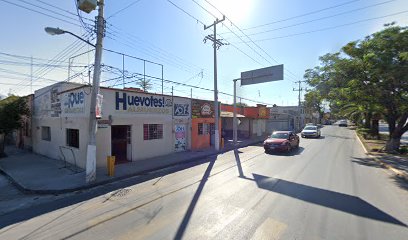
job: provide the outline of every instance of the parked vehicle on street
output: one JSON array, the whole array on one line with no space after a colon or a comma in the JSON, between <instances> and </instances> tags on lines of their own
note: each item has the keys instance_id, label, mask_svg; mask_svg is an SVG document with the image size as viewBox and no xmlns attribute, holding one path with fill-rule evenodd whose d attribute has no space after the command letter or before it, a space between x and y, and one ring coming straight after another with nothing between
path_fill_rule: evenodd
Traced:
<instances>
[{"instance_id":1,"label":"parked vehicle on street","mask_svg":"<svg viewBox=\"0 0 408 240\"><path fill-rule=\"evenodd\" d=\"M347 127L348 125L347 120L340 120L339 123L339 127L343 127L341 126Z\"/></svg>"},{"instance_id":2,"label":"parked vehicle on street","mask_svg":"<svg viewBox=\"0 0 408 240\"><path fill-rule=\"evenodd\" d=\"M301 137L303 138L312 137L319 138L321 135L320 127L316 126L308 125L310 126L306 126L301 132Z\"/></svg>"},{"instance_id":3,"label":"parked vehicle on street","mask_svg":"<svg viewBox=\"0 0 408 240\"><path fill-rule=\"evenodd\" d=\"M299 146L300 141L299 137L294 132L290 131L274 131L271 136L268 137L264 142L264 148L266 153L274 151L283 152L290 152L292 149L300 147Z\"/></svg>"}]
</instances>

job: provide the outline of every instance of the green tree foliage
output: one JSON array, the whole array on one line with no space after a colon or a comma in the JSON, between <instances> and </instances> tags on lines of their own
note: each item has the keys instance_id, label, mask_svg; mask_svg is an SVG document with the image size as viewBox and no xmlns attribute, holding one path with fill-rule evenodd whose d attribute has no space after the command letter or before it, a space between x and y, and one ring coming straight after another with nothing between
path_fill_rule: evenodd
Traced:
<instances>
[{"instance_id":1,"label":"green tree foliage","mask_svg":"<svg viewBox=\"0 0 408 240\"><path fill-rule=\"evenodd\" d=\"M147 92L152 89L152 85L151 80L147 79L140 79L137 83L140 88L145 92Z\"/></svg>"},{"instance_id":2,"label":"green tree foliage","mask_svg":"<svg viewBox=\"0 0 408 240\"><path fill-rule=\"evenodd\" d=\"M383 30L366 37L365 39L351 42L344 46L339 53L325 55L319 58L321 65L314 68L306 70L304 77L313 88L314 94L320 94L320 100L330 101L330 106L336 107L340 114L360 123L365 122L365 127L370 128L378 132L378 116L383 116L389 125L390 137L386 147L386 151L394 151L399 149L401 135L408 130L407 120L408 116L408 32L406 27L396 26L392 23L385 26Z\"/></svg>"},{"instance_id":3,"label":"green tree foliage","mask_svg":"<svg viewBox=\"0 0 408 240\"><path fill-rule=\"evenodd\" d=\"M23 115L29 115L29 110L25 98L21 97L14 96L10 96L0 101L0 156L4 156L4 136L16 129L21 128L22 121L21 120Z\"/></svg>"}]
</instances>

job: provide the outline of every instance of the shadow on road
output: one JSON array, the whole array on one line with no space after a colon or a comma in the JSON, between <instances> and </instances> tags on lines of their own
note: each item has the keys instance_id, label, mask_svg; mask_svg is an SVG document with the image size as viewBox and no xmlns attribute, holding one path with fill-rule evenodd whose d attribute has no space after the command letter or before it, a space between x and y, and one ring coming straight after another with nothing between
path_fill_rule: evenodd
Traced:
<instances>
[{"instance_id":1,"label":"shadow on road","mask_svg":"<svg viewBox=\"0 0 408 240\"><path fill-rule=\"evenodd\" d=\"M362 217L407 227L407 225L358 197L328 190L322 189L280 179L267 177L262 175L253 174L253 181L255 181L258 187L267 190L304 201L351 214Z\"/></svg>"},{"instance_id":2,"label":"shadow on road","mask_svg":"<svg viewBox=\"0 0 408 240\"><path fill-rule=\"evenodd\" d=\"M8 226L14 224L51 212L94 198L98 197L119 189L125 188L151 180L157 178L203 164L210 163L211 169L217 157L221 154L211 156L198 160L181 164L161 170L160 170L147 174L140 175L108 184L100 186L87 190L82 190L75 192L75 194L51 202L43 203L37 205L29 208L24 208L2 215L0 219L0 229ZM137 207L134 209L130 209L131 211L137 209ZM157 200L155 199L151 201ZM118 217L116 216L112 218Z\"/></svg>"},{"instance_id":3,"label":"shadow on road","mask_svg":"<svg viewBox=\"0 0 408 240\"><path fill-rule=\"evenodd\" d=\"M277 152L279 151L271 152L267 152L267 154L274 155L282 156L286 156L290 157L291 156L300 155L304 150L304 148L303 147L299 147L295 149L293 149L289 152Z\"/></svg>"},{"instance_id":4,"label":"shadow on road","mask_svg":"<svg viewBox=\"0 0 408 240\"><path fill-rule=\"evenodd\" d=\"M237 165L239 176L240 177L245 177L242 169L241 161L239 155L239 153L243 153L236 149L234 150L235 160Z\"/></svg>"},{"instance_id":5,"label":"shadow on road","mask_svg":"<svg viewBox=\"0 0 408 240\"><path fill-rule=\"evenodd\" d=\"M187 227L196 205L202 192L208 178L209 178L210 174L215 162L214 158L209 164L206 170L194 195L179 227L174 238L175 239L182 239L182 238Z\"/></svg>"},{"instance_id":6,"label":"shadow on road","mask_svg":"<svg viewBox=\"0 0 408 240\"><path fill-rule=\"evenodd\" d=\"M382 166L377 162L370 158L358 158L354 157L353 159L352 157L352 162L355 163L366 166L373 167L382 168Z\"/></svg>"},{"instance_id":7,"label":"shadow on road","mask_svg":"<svg viewBox=\"0 0 408 240\"><path fill-rule=\"evenodd\" d=\"M402 189L408 191L408 182L404 179L396 175L393 175L392 178L393 180L397 185L398 186Z\"/></svg>"},{"instance_id":8,"label":"shadow on road","mask_svg":"<svg viewBox=\"0 0 408 240\"><path fill-rule=\"evenodd\" d=\"M326 137L330 137L342 139L355 139L352 137L348 137L344 136L336 135L325 134Z\"/></svg>"},{"instance_id":9,"label":"shadow on road","mask_svg":"<svg viewBox=\"0 0 408 240\"><path fill-rule=\"evenodd\" d=\"M316 138L318 137L304 137L301 139L306 140L310 140L308 139L313 140L317 140L315 139L320 140L325 139L325 136L319 136L321 137Z\"/></svg>"}]
</instances>

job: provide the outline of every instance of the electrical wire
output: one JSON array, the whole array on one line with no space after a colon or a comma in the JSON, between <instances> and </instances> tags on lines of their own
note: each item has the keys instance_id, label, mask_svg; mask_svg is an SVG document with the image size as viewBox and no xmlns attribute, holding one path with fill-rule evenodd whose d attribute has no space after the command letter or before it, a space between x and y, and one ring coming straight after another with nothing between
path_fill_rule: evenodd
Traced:
<instances>
[{"instance_id":1,"label":"electrical wire","mask_svg":"<svg viewBox=\"0 0 408 240\"><path fill-rule=\"evenodd\" d=\"M53 16L49 14L36 10L22 5L17 4L13 2L6 0L0 0L0 1L16 6L30 11L35 12L42 15L47 16L54 19L59 20L66 23L80 27L82 25L80 25L76 23L71 22L67 20Z\"/></svg>"},{"instance_id":2,"label":"electrical wire","mask_svg":"<svg viewBox=\"0 0 408 240\"><path fill-rule=\"evenodd\" d=\"M352 10L346 11L332 15L327 16L314 19L307 21L297 23L281 27L267 30L253 33L247 33L248 36L251 36L263 34L275 31L303 25L308 23L317 22L323 20L332 18L351 13L356 12L370 8L386 4L392 2L396 1L394 0L389 0L391 1L387 1L358 8Z\"/></svg>"},{"instance_id":3,"label":"electrical wire","mask_svg":"<svg viewBox=\"0 0 408 240\"><path fill-rule=\"evenodd\" d=\"M378 17L370 18L357 21L344 24L342 24L334 26L308 31L297 33L291 34L275 37L260 39L255 39L254 42L261 42L291 37L308 34L318 32L330 30L347 26L355 25L356 24L374 20L376 20L389 17L398 15L406 13L408 13L408 10L404 11L403 11ZM241 42L236 42L236 44L239 44L243 42Z\"/></svg>"},{"instance_id":4,"label":"electrical wire","mask_svg":"<svg viewBox=\"0 0 408 240\"><path fill-rule=\"evenodd\" d=\"M140 2L142 0L137 0L129 4L125 7L115 12L105 19L107 20L113 17L127 9L136 4Z\"/></svg>"},{"instance_id":5,"label":"electrical wire","mask_svg":"<svg viewBox=\"0 0 408 240\"><path fill-rule=\"evenodd\" d=\"M275 62L278 63L280 63L268 53L261 47L257 44L248 36L235 24L227 17L226 17L233 26L234 26L251 41L248 42L251 42L253 44L271 59ZM250 43L246 43L247 46L259 56L264 59L264 60L270 64L273 64L261 54L252 47L248 44ZM207 0L205 0L209 5L215 9L221 14L224 16L225 16L219 9ZM245 42L240 36L231 30L228 26L224 25L227 29L239 38L243 42ZM213 16L215 16L215 15L209 12L209 11L199 4L194 0L191 0L207 12ZM294 78L298 78L296 75L287 68L286 67L286 72L290 73ZM293 77L288 77L291 78Z\"/></svg>"},{"instance_id":6,"label":"electrical wire","mask_svg":"<svg viewBox=\"0 0 408 240\"><path fill-rule=\"evenodd\" d=\"M258 28L270 25L287 21L306 16L311 15L328 10L340 7L356 2L361 1L359 0L352 0L354 1L350 1L346 2L336 5L320 9L309 12L291 17L283 19L260 25L247 28L242 29L245 30L246 30Z\"/></svg>"}]
</instances>

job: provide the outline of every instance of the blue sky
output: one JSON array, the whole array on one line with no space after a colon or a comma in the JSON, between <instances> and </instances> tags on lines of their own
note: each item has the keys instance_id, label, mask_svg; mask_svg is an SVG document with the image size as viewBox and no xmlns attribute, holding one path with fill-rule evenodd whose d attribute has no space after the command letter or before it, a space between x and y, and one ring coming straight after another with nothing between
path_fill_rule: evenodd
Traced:
<instances>
[{"instance_id":1,"label":"blue sky","mask_svg":"<svg viewBox=\"0 0 408 240\"><path fill-rule=\"evenodd\" d=\"M242 87L238 88L238 95L254 101L242 100L252 105L258 102L282 105L297 105L297 93L292 90L298 87L294 82L302 79L304 71L317 65L319 56L329 52L335 52L348 42L360 39L383 28L383 24L395 21L402 26L408 26L408 0L311 0L307 1L301 0L206 0L105 0L105 16L107 20L107 28L104 43L105 48L157 63L160 65L125 57L124 65L129 74L145 74L157 78L161 78L161 65L163 65L164 78L172 81L205 88L213 89L213 52L211 44L202 42L205 36L213 33L211 29L204 30L202 23L209 25L213 22L215 17L222 18L221 11L228 18L221 24L217 25L217 34L230 44L221 47L218 51L218 87L221 92L232 93L232 79L240 77L240 72L284 63L285 79L281 81ZM59 27L87 38L88 31L80 24L74 0L59 1L43 0L0 0L0 20L3 24L0 40L0 94L12 93L22 95L30 93L30 80L31 70L29 57L33 57L33 90L51 84L53 80L65 80L68 76L68 61L70 57L93 49L93 48L69 35L51 36L44 32L44 26ZM121 55L103 51L103 63L113 67L105 67L102 76L103 86L111 86L122 87L122 79L118 78L124 60ZM77 57L73 57L71 76L77 76L71 81L88 82L87 65L93 62L93 52ZM165 83L164 92L170 94L172 85L176 96L190 96L190 87L185 87L175 84ZM193 87L193 97L212 99L214 93ZM96 11L90 14L80 13L86 25L91 27ZM161 92L161 80L154 79L152 92ZM220 101L232 104L232 97L220 94ZM57 57L57 61L52 63L52 67L44 67L48 60ZM136 86L134 82L125 86ZM89 40L94 41L92 35Z\"/></svg>"}]
</instances>

